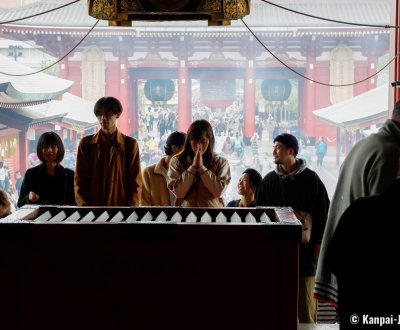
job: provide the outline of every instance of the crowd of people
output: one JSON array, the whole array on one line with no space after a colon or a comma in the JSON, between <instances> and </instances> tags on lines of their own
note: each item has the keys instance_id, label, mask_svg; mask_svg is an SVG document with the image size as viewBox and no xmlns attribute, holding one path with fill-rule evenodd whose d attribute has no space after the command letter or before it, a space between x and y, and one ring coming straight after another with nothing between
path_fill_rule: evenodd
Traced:
<instances>
[{"instance_id":1,"label":"crowd of people","mask_svg":"<svg viewBox=\"0 0 400 330\"><path fill-rule=\"evenodd\" d=\"M55 132L46 132L41 135L37 144L37 155L40 163L27 171L23 179L17 204L19 208L26 204L44 204L90 206L141 206L222 207L250 207L258 205L277 206L291 205L300 212L308 212L313 215L315 233L307 244L313 247L302 249L301 255L307 264L307 276L313 276L315 266L314 251L320 242L328 204L326 192L316 173L308 169L303 161L296 158L299 148L295 137L287 133L280 134L274 138L273 156L277 167L262 179L262 173L242 163L245 147L240 130L229 126L220 134L226 138L221 154L216 152L217 139L214 133L215 128L208 119L195 119L186 132L171 132L163 143L165 156L160 157L155 164L142 167L142 163L139 144L136 139L121 133L117 127L117 120L124 109L118 99L111 97L102 97L95 103L94 111L101 129L95 134L86 136L80 141L77 153L75 170L69 169L61 165L65 154L65 149L61 139ZM299 314L299 322L312 322L314 310L307 312L312 307L307 299L299 299L300 307L306 311ZM225 193L232 179L232 173L236 174L235 182L240 199L226 200ZM316 181L300 201L295 196L299 195L300 186L292 183L304 184L307 180ZM259 157L258 144L259 137L256 131L251 141L251 150L255 159ZM280 193L273 197L275 186L285 186L286 198ZM232 170L227 157L233 156L240 161ZM309 294L312 281L308 281L301 298ZM150 148L155 149L155 140L149 139L145 144Z\"/></svg>"},{"instance_id":2,"label":"crowd of people","mask_svg":"<svg viewBox=\"0 0 400 330\"><path fill-rule=\"evenodd\" d=\"M79 142L75 170L61 166L65 153L62 139L55 132L46 132L41 135L37 144L37 155L40 163L27 171L23 179L19 172L17 182L20 187L16 206L20 207L26 204L44 204L90 206L169 206L192 207L223 207L290 206L300 221L310 227L308 236L304 236L300 249L298 317L300 323L316 323L317 299L331 302L333 306L338 306L337 286L335 277L325 259L332 238L343 213L359 198L383 193L395 180L399 173L400 145L400 101L394 106L392 119L388 120L379 132L360 142L354 147L341 168L337 189L331 204L324 185L317 173L310 168L306 154L307 148L302 146L303 158L299 155L301 144L295 136L284 131L273 136L272 163L266 171L261 163L259 149L254 146L260 140L256 131L252 138L250 148L255 160L250 166L243 162L245 145L240 131L233 130L220 132L224 138L220 153L216 151L217 139L212 121L203 118L195 119L186 132L173 131L173 127L168 127L169 133L162 143L164 154L143 163L143 153L137 140L120 132L117 127L117 121L123 110L121 103L115 97L102 97L95 103L94 111L101 129L96 133L85 137ZM7 195L7 173L4 162L0 162L0 216L6 216L13 212L11 200ZM321 137L316 147L318 159L317 166L322 166L327 147L325 140ZM240 198L227 198L226 192L232 181ZM148 140L145 145L155 150L156 142ZM230 166L229 157L239 160L235 166Z\"/></svg>"}]
</instances>

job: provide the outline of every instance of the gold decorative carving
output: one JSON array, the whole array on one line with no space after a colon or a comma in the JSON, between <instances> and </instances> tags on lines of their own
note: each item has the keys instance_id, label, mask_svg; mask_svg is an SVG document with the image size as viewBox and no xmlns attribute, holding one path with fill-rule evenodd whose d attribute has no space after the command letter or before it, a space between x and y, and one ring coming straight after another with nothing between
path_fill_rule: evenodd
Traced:
<instances>
[{"instance_id":1,"label":"gold decorative carving","mask_svg":"<svg viewBox=\"0 0 400 330\"><path fill-rule=\"evenodd\" d=\"M249 0L225 0L224 3L224 18L227 19L236 19L244 17L245 15L249 14L249 4L250 6Z\"/></svg>"},{"instance_id":2,"label":"gold decorative carving","mask_svg":"<svg viewBox=\"0 0 400 330\"><path fill-rule=\"evenodd\" d=\"M94 17L99 19L108 20L116 19L117 17L117 5L115 1L116 0L88 0L88 2L89 14Z\"/></svg>"},{"instance_id":3,"label":"gold decorative carving","mask_svg":"<svg viewBox=\"0 0 400 330\"><path fill-rule=\"evenodd\" d=\"M139 11L143 10L140 4L137 0L121 0L120 3L120 9L123 11L129 12L130 11Z\"/></svg>"},{"instance_id":4,"label":"gold decorative carving","mask_svg":"<svg viewBox=\"0 0 400 330\"><path fill-rule=\"evenodd\" d=\"M249 3L245 0L238 0L237 3L238 13L242 14L243 15L239 15L242 17L250 13Z\"/></svg>"},{"instance_id":5,"label":"gold decorative carving","mask_svg":"<svg viewBox=\"0 0 400 330\"><path fill-rule=\"evenodd\" d=\"M210 25L229 25L231 19L239 19L250 13L250 0L88 0L88 5L89 15L96 18L109 21L109 25L116 26L130 26L132 20L148 21L193 20L208 20Z\"/></svg>"},{"instance_id":6,"label":"gold decorative carving","mask_svg":"<svg viewBox=\"0 0 400 330\"><path fill-rule=\"evenodd\" d=\"M217 12L221 12L221 1L209 0L204 0L201 4L198 10L200 12L211 12L209 13Z\"/></svg>"},{"instance_id":7,"label":"gold decorative carving","mask_svg":"<svg viewBox=\"0 0 400 330\"><path fill-rule=\"evenodd\" d=\"M227 19L232 18L237 18L237 11L236 0L225 0L224 3L224 10L223 17Z\"/></svg>"}]
</instances>

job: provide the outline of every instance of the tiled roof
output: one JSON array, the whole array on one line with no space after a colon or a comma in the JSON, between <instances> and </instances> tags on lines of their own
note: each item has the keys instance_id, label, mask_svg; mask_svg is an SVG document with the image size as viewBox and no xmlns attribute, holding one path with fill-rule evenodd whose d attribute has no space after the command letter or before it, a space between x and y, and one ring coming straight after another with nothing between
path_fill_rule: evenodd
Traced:
<instances>
[{"instance_id":1,"label":"tiled roof","mask_svg":"<svg viewBox=\"0 0 400 330\"><path fill-rule=\"evenodd\" d=\"M22 102L18 102L13 100L12 102L4 101L1 99L7 98L7 95L0 93L0 108L13 109L15 109L23 107L27 107L41 104L46 103L51 101L49 100L43 100Z\"/></svg>"},{"instance_id":2,"label":"tiled roof","mask_svg":"<svg viewBox=\"0 0 400 330\"><path fill-rule=\"evenodd\" d=\"M14 118L21 122L25 124L30 125L46 122L54 120L61 120L66 114L59 110L55 111L48 111L49 103L44 104L36 105L28 107L16 108L17 109L0 108L1 114L11 118Z\"/></svg>"},{"instance_id":3,"label":"tiled roof","mask_svg":"<svg viewBox=\"0 0 400 330\"><path fill-rule=\"evenodd\" d=\"M65 93L61 100L54 100L50 102L48 109L50 111L58 111L65 112L66 114L61 121L70 124L74 126L83 128L92 126L98 124L97 119L93 112L94 106L94 102L83 99L70 93Z\"/></svg>"},{"instance_id":4,"label":"tiled roof","mask_svg":"<svg viewBox=\"0 0 400 330\"><path fill-rule=\"evenodd\" d=\"M390 24L390 10L391 6L389 1L381 0L377 1L365 0L361 0L313 1L297 1L293 0L284 2L280 1L269 1L275 2L284 7L300 12L309 14L314 16L327 18L335 20L378 25ZM330 27L335 26L346 27L346 25L326 21L308 17L279 8L263 2L257 1L251 5L251 15L243 19L254 26L295 27Z\"/></svg>"},{"instance_id":5,"label":"tiled roof","mask_svg":"<svg viewBox=\"0 0 400 330\"><path fill-rule=\"evenodd\" d=\"M74 82L49 75L44 73L40 73L24 76L12 76L4 74L23 74L35 72L35 70L1 54L0 56L0 91L11 98L20 101L38 101L58 98L68 90Z\"/></svg>"},{"instance_id":6,"label":"tiled roof","mask_svg":"<svg viewBox=\"0 0 400 330\"><path fill-rule=\"evenodd\" d=\"M321 109L315 110L313 112L318 118L340 127L347 128L360 126L364 123L376 120L382 120L388 117L388 91L389 87L388 84L384 84L364 93L363 93L352 98Z\"/></svg>"},{"instance_id":7,"label":"tiled roof","mask_svg":"<svg viewBox=\"0 0 400 330\"><path fill-rule=\"evenodd\" d=\"M377 25L390 25L390 15L391 5L390 0L350 0L322 1L318 0L300 1L292 0L290 1L274 1L285 7L298 11L325 18ZM350 26L316 19L293 13L258 0L252 0L250 14L244 18L248 25L255 27L275 27L279 28L302 27L348 27ZM79 28L93 26L97 19L88 16L87 1L81 1L58 10L35 17L19 21L7 25L20 26ZM52 9L70 1L64 0L53 2L43 0L21 8L5 9L0 10L0 23L25 17ZM132 29L150 26L155 26L171 28L182 27L207 27L207 21L163 22L146 22L134 21ZM243 27L242 21L231 21L232 27ZM107 21L101 21L97 27L107 27ZM119 29L114 26L109 29ZM1 30L5 25L0 25Z\"/></svg>"},{"instance_id":8,"label":"tiled roof","mask_svg":"<svg viewBox=\"0 0 400 330\"><path fill-rule=\"evenodd\" d=\"M0 54L0 110L2 114L16 119L26 124L32 125L44 122L53 121L65 122L81 128L92 126L98 122L93 113L94 103L73 95L65 92L73 85L72 81L59 78L43 73L25 76L10 76L1 73L3 72L17 74L29 73L35 70Z\"/></svg>"},{"instance_id":9,"label":"tiled roof","mask_svg":"<svg viewBox=\"0 0 400 330\"><path fill-rule=\"evenodd\" d=\"M67 123L72 125L77 128L83 129L94 126L98 123L93 111L94 103L66 92L60 100L51 100L47 102L37 103L32 102L29 104L23 102L17 103L12 103L4 102L4 95L0 94L0 111L10 117L15 118L26 124L32 125L44 122L55 121Z\"/></svg>"}]
</instances>

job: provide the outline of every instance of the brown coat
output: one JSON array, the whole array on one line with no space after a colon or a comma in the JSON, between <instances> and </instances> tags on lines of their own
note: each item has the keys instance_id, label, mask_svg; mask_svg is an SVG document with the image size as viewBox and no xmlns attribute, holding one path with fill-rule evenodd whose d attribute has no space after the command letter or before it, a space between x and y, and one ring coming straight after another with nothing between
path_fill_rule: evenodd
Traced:
<instances>
[{"instance_id":1,"label":"brown coat","mask_svg":"<svg viewBox=\"0 0 400 330\"><path fill-rule=\"evenodd\" d=\"M164 166L164 157L156 164L151 165L147 167L143 171L143 181L141 205L144 206L171 206L170 196L170 192L167 187L167 170Z\"/></svg>"},{"instance_id":2,"label":"brown coat","mask_svg":"<svg viewBox=\"0 0 400 330\"><path fill-rule=\"evenodd\" d=\"M141 170L139 154L139 148L136 140L121 133L117 129L115 141L111 147L108 164L104 164L100 161L101 141L100 132L83 138L80 143L78 150L75 174L75 195L76 201L79 206L136 206L140 205L140 199L142 184ZM103 166L109 166L105 170L107 173L107 178L103 178L104 169Z\"/></svg>"}]
</instances>

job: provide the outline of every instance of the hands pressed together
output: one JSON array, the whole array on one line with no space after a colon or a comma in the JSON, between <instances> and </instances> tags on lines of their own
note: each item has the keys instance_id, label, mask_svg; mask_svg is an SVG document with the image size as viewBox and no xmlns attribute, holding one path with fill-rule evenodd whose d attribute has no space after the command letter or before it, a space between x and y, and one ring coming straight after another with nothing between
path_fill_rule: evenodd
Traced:
<instances>
[{"instance_id":1,"label":"hands pressed together","mask_svg":"<svg viewBox=\"0 0 400 330\"><path fill-rule=\"evenodd\" d=\"M203 148L201 143L198 143L197 145L197 149L193 160L192 165L194 168L198 169L203 166L203 160L202 158Z\"/></svg>"}]
</instances>

